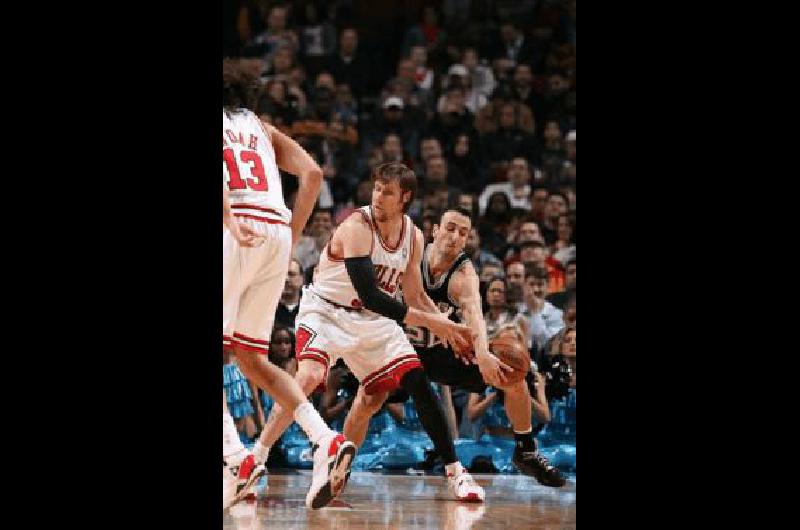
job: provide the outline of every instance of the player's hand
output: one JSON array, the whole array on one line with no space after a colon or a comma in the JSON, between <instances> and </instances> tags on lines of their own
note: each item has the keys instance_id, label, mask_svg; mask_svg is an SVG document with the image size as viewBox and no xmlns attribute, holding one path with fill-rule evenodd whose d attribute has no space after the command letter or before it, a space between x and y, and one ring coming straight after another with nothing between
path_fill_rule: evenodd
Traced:
<instances>
[{"instance_id":1,"label":"player's hand","mask_svg":"<svg viewBox=\"0 0 800 530\"><path fill-rule=\"evenodd\" d=\"M485 354L476 356L476 362L484 380L488 384L495 387L507 384L507 374L513 373L513 369L498 359L496 356L489 352Z\"/></svg>"},{"instance_id":2,"label":"player's hand","mask_svg":"<svg viewBox=\"0 0 800 530\"><path fill-rule=\"evenodd\" d=\"M232 216L226 223L225 223L235 240L243 247L258 247L264 243L265 237L246 225L241 223Z\"/></svg>"},{"instance_id":3,"label":"player's hand","mask_svg":"<svg viewBox=\"0 0 800 530\"><path fill-rule=\"evenodd\" d=\"M442 314L431 315L431 321L428 327L435 334L443 339L457 352L464 352L472 349L472 330L464 324L456 323L448 319Z\"/></svg>"}]
</instances>

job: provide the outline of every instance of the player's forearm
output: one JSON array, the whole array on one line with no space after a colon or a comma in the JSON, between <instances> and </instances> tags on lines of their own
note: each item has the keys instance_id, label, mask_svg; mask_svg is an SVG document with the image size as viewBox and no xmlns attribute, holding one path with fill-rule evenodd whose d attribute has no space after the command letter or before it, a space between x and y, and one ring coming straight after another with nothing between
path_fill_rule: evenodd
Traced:
<instances>
[{"instance_id":1,"label":"player's forearm","mask_svg":"<svg viewBox=\"0 0 800 530\"><path fill-rule=\"evenodd\" d=\"M295 202L292 215L291 227L293 236L293 241L297 241L301 235L312 212L318 198L322 180L322 170L315 164L316 168L310 168L304 173L299 175L300 183Z\"/></svg>"},{"instance_id":2,"label":"player's forearm","mask_svg":"<svg viewBox=\"0 0 800 530\"><path fill-rule=\"evenodd\" d=\"M440 311L424 290L420 290L410 296L406 301L409 306L424 312L431 313L436 313Z\"/></svg>"},{"instance_id":3,"label":"player's forearm","mask_svg":"<svg viewBox=\"0 0 800 530\"><path fill-rule=\"evenodd\" d=\"M433 320L433 312L426 310L424 310L409 306L403 323L409 326L420 327L431 329Z\"/></svg>"},{"instance_id":4,"label":"player's forearm","mask_svg":"<svg viewBox=\"0 0 800 530\"><path fill-rule=\"evenodd\" d=\"M484 355L488 353L488 342L485 321L480 311L480 307L476 307L475 303L469 303L462 307L462 315L465 323L477 334L473 339L476 356Z\"/></svg>"}]
</instances>

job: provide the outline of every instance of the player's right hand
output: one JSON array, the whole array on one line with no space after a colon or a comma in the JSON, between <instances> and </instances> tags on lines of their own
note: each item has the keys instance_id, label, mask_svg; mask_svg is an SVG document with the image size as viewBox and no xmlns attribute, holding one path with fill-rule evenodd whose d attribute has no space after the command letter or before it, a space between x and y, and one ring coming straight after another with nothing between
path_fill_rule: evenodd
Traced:
<instances>
[{"instance_id":1,"label":"player's right hand","mask_svg":"<svg viewBox=\"0 0 800 530\"><path fill-rule=\"evenodd\" d=\"M473 351L473 345L472 330L464 324L454 322L443 316L437 316L435 327L439 329L430 328L436 335L446 340L456 353L460 355L464 355L468 352Z\"/></svg>"}]
</instances>

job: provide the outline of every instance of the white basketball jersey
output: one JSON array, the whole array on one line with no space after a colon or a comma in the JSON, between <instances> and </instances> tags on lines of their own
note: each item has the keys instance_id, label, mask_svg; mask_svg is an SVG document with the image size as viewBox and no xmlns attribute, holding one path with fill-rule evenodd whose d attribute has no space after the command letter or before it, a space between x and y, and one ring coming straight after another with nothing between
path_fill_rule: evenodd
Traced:
<instances>
[{"instance_id":1,"label":"white basketball jersey","mask_svg":"<svg viewBox=\"0 0 800 530\"><path fill-rule=\"evenodd\" d=\"M414 225L408 216L404 215L402 219L403 225L397 246L392 246L381 238L373 218L370 206L366 206L355 211L366 219L372 230L372 239L370 256L375 267L375 273L379 290L399 300L402 278L412 254L414 242ZM334 303L348 307L361 308L362 303L348 276L343 257L331 255L330 242L321 253L318 269L313 283L310 287L316 294Z\"/></svg>"},{"instance_id":2,"label":"white basketball jersey","mask_svg":"<svg viewBox=\"0 0 800 530\"><path fill-rule=\"evenodd\" d=\"M223 109L223 178L228 187L230 203L234 215L269 222L291 223L291 212L285 205L279 171L276 162L275 154L268 132L258 117L250 111L242 109L229 113Z\"/></svg>"}]
</instances>

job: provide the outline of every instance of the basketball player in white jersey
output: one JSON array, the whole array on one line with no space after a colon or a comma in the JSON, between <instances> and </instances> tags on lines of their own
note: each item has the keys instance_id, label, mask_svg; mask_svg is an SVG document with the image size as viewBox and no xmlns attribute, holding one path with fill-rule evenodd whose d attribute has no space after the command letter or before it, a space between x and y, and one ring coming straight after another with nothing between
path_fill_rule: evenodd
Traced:
<instances>
[{"instance_id":1,"label":"basketball player in white jersey","mask_svg":"<svg viewBox=\"0 0 800 530\"><path fill-rule=\"evenodd\" d=\"M286 279L292 246L299 238L318 196L322 177L322 170L298 144L261 120L245 107L250 100L252 81L229 63L223 66L223 174L227 189L223 196L223 347L233 352L244 375L267 392L293 416L315 446L312 483L306 498L306 507L317 509L329 503L342 487L356 450L353 444L327 426L291 376L268 361L268 343L278 302ZM224 507L242 498L265 471L242 446L226 406L223 410L223 472L229 487L223 487ZM300 184L293 214L284 204L279 168L299 177ZM230 487L233 478L238 481L238 490Z\"/></svg>"},{"instance_id":2,"label":"basketball player in white jersey","mask_svg":"<svg viewBox=\"0 0 800 530\"><path fill-rule=\"evenodd\" d=\"M358 209L339 226L322 254L314 281L304 291L296 321L296 349L298 368L295 378L308 395L325 382L330 367L341 357L361 384L354 401L369 409L384 402L390 391L400 387L413 397L421 422L437 450L442 450L450 490L457 500L483 502L484 492L456 459L454 445L440 405L423 370L419 359L400 324L426 327L459 350L471 349L472 331L465 325L452 322L428 298L422 286L420 267L424 241L422 233L405 214L416 192L416 178L413 172L401 163L392 162L378 166L373 171L374 188L371 205ZM274 407L253 452L258 462L266 461L270 448L291 422L291 416L279 407ZM360 446L365 434L370 415L357 417L347 416L344 432L360 433L360 439L351 440ZM408 306L399 301L399 290L402 284ZM353 425L358 420L364 425Z\"/></svg>"}]
</instances>

